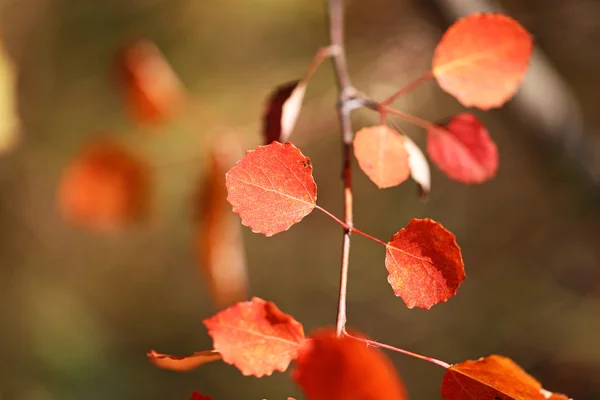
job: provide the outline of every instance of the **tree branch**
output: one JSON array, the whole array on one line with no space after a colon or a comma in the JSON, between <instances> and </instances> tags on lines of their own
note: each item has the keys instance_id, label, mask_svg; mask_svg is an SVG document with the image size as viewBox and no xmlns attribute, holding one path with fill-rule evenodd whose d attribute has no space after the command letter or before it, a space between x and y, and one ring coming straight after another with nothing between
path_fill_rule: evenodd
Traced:
<instances>
[{"instance_id":1,"label":"tree branch","mask_svg":"<svg viewBox=\"0 0 600 400\"><path fill-rule=\"evenodd\" d=\"M343 142L342 177L344 184L344 221L348 228L344 230L342 253L340 282L338 308L336 326L336 333L339 337L345 331L347 287L350 249L350 240L353 223L353 198L351 182L351 155L353 132L351 124L350 113L353 107L351 101L356 92L351 83L348 71L344 43L344 13L343 0L329 0L329 18L330 38L333 64L339 92L338 105L338 113Z\"/></svg>"}]
</instances>

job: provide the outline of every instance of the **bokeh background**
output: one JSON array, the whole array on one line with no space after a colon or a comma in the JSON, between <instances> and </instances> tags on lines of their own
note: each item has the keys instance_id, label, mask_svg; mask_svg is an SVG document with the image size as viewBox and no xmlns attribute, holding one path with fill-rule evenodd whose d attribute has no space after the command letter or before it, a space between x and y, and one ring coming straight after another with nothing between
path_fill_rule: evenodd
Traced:
<instances>
[{"instance_id":1,"label":"bokeh background","mask_svg":"<svg viewBox=\"0 0 600 400\"><path fill-rule=\"evenodd\" d=\"M217 362L184 374L152 367L144 355L150 349L183 355L212 346L201 320L217 312L201 275L194 244L193 192L206 167L207 144L223 130L237 134L247 149L260 143L263 101L274 86L299 77L327 36L324 1L236 0L133 0L129 1L3 0L0 4L0 30L6 50L16 65L21 133L19 146L0 157L0 400L188 399L194 389L219 399L304 398L285 372L266 378L243 377L235 368ZM467 186L451 181L433 168L433 189L428 203L419 202L413 182L380 191L355 167L355 226L385 240L414 217L432 217L455 233L462 248L468 276L456 297L429 310L408 310L387 285L383 248L358 236L353 239L349 291L349 325L378 340L453 363L495 353L512 357L551 390L564 392L579 400L600 399L600 217L598 210L600 175L600 52L600 2L592 0L507 0L496 3L533 33L539 51L520 95L502 110L477 114L488 127L500 150L501 164L497 178L483 185ZM347 44L354 85L375 98L382 98L429 69L433 50L445 28L463 12L485 10L492 2L465 0L357 0L347 2ZM244 229L250 294L271 300L304 324L306 330L335 323L341 237L340 228L320 213L314 213L285 233L267 238ZM56 208L56 193L60 175L83 141L95 135L108 135L138 150L154 167L155 192L151 222L117 234L101 235L65 222ZM131 36L146 36L160 47L187 88L200 100L186 116L164 127L140 128L129 119L114 73L115 51ZM340 148L332 71L326 62L311 82L293 140L313 161L320 205L341 216ZM430 81L396 103L399 108L434 122L461 111L462 107ZM413 399L438 399L442 368L395 354L390 354ZM398 125L420 144L424 143L423 130L398 121ZM371 112L355 112L355 128L377 121Z\"/></svg>"}]
</instances>

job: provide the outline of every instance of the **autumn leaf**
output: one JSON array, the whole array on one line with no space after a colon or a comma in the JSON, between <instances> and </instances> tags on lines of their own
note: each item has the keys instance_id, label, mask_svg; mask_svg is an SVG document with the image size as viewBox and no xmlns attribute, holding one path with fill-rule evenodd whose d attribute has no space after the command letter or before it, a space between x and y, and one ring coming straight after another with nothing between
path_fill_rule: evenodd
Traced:
<instances>
[{"instance_id":1,"label":"autumn leaf","mask_svg":"<svg viewBox=\"0 0 600 400\"><path fill-rule=\"evenodd\" d=\"M58 205L61 213L65 219L97 231L115 230L140 221L147 215L149 207L150 187L149 166L136 155L117 143L109 141L100 141L86 144L68 165L62 175L58 190Z\"/></svg>"},{"instance_id":2,"label":"autumn leaf","mask_svg":"<svg viewBox=\"0 0 600 400\"><path fill-rule=\"evenodd\" d=\"M230 206L226 199L227 193L225 182L225 174L242 156L241 148L236 136L223 134L219 136L209 154L208 176L201 182L196 200L198 218L195 239L196 249L202 273L209 288L214 301L219 308L223 308L247 298L247 269L244 245L239 219L231 210Z\"/></svg>"},{"instance_id":3,"label":"autumn leaf","mask_svg":"<svg viewBox=\"0 0 600 400\"><path fill-rule=\"evenodd\" d=\"M275 141L283 143L287 141L293 130L301 108L307 84L307 80L295 80L277 87L270 96L267 102L263 119L263 126L266 145Z\"/></svg>"},{"instance_id":4,"label":"autumn leaf","mask_svg":"<svg viewBox=\"0 0 600 400\"><path fill-rule=\"evenodd\" d=\"M442 89L454 96L466 107L474 106L485 110L501 106L513 96L519 87L528 68L533 48L532 36L517 21L505 15L500 14L482 13L467 16L459 20L446 31L435 50L433 61L433 73Z\"/></svg>"},{"instance_id":5,"label":"autumn leaf","mask_svg":"<svg viewBox=\"0 0 600 400\"><path fill-rule=\"evenodd\" d=\"M197 391L194 391L190 400L211 400L213 399L209 396L206 396Z\"/></svg>"},{"instance_id":6,"label":"autumn leaf","mask_svg":"<svg viewBox=\"0 0 600 400\"><path fill-rule=\"evenodd\" d=\"M555 400L566 399L566 396L552 393L543 389L540 383L528 374L511 359L503 356L493 355L474 361L466 361L459 364L452 365L446 372L443 379L441 391L442 397L447 400L480 399L525 400Z\"/></svg>"},{"instance_id":7,"label":"autumn leaf","mask_svg":"<svg viewBox=\"0 0 600 400\"><path fill-rule=\"evenodd\" d=\"M408 398L403 384L393 367L392 363L378 350L354 338L347 336L337 337L332 329L325 329L316 332L310 336L296 361L296 367L292 374L293 379L301 388L309 400L351 399L356 400L404 400Z\"/></svg>"},{"instance_id":8,"label":"autumn leaf","mask_svg":"<svg viewBox=\"0 0 600 400\"><path fill-rule=\"evenodd\" d=\"M494 177L497 171L499 163L499 157L497 147L490 137L488 131L478 119L471 113L462 113L451 118L449 122L443 126L436 126L428 130L427 141L427 151L432 161L452 179L467 184L481 183Z\"/></svg>"},{"instance_id":9,"label":"autumn leaf","mask_svg":"<svg viewBox=\"0 0 600 400\"><path fill-rule=\"evenodd\" d=\"M185 99L186 93L178 77L162 53L155 44L148 40L139 40L124 47L120 52L118 58L118 64L122 86L127 105L134 119L141 124L161 124L169 121L179 112Z\"/></svg>"},{"instance_id":10,"label":"autumn leaf","mask_svg":"<svg viewBox=\"0 0 600 400\"><path fill-rule=\"evenodd\" d=\"M431 174L429 164L422 151L406 134L404 137L404 146L408 156L408 162L412 179L418 184L420 196L422 199L426 198L431 190Z\"/></svg>"},{"instance_id":11,"label":"autumn leaf","mask_svg":"<svg viewBox=\"0 0 600 400\"><path fill-rule=\"evenodd\" d=\"M251 301L239 303L203 321L213 339L214 349L222 355L224 362L234 365L246 376L251 375L258 377L271 374L276 370L282 372L286 370L290 362L296 358L300 347L304 340L304 333L302 325L287 314L280 311L274 303L254 297Z\"/></svg>"},{"instance_id":12,"label":"autumn leaf","mask_svg":"<svg viewBox=\"0 0 600 400\"><path fill-rule=\"evenodd\" d=\"M0 40L0 155L13 149L16 145L19 139L19 131L21 124L20 118L18 114L17 93L17 73L15 63L6 51L2 40Z\"/></svg>"},{"instance_id":13,"label":"autumn leaf","mask_svg":"<svg viewBox=\"0 0 600 400\"><path fill-rule=\"evenodd\" d=\"M439 223L429 219L413 219L407 226L396 233L386 245L386 255L385 264L389 274L388 280L396 296L402 297L408 308L418 307L428 309L439 302L445 302L455 294L460 284L465 278L464 266L460 249L456 242L455 236L447 230Z\"/></svg>"},{"instance_id":14,"label":"autumn leaf","mask_svg":"<svg viewBox=\"0 0 600 400\"><path fill-rule=\"evenodd\" d=\"M362 171L381 189L396 186L408 179L410 173L408 156L402 135L390 128L384 125L379 125L361 129L356 133L353 144L355 156Z\"/></svg>"},{"instance_id":15,"label":"autumn leaf","mask_svg":"<svg viewBox=\"0 0 600 400\"><path fill-rule=\"evenodd\" d=\"M220 360L222 359L221 355L217 352L213 350L208 350L194 353L187 356L175 356L159 353L153 350L146 354L150 361L155 365L160 368L174 371L183 372L191 370L210 362Z\"/></svg>"},{"instance_id":16,"label":"autumn leaf","mask_svg":"<svg viewBox=\"0 0 600 400\"><path fill-rule=\"evenodd\" d=\"M312 167L310 159L302 154L300 150L290 143L274 142L265 146L260 146L248 152L226 175L226 183L228 194L227 199L233 207L233 211L241 217L242 224L251 228L253 232L260 233L270 236L287 230L314 209L316 205L316 192L317 188L312 175Z\"/></svg>"}]
</instances>

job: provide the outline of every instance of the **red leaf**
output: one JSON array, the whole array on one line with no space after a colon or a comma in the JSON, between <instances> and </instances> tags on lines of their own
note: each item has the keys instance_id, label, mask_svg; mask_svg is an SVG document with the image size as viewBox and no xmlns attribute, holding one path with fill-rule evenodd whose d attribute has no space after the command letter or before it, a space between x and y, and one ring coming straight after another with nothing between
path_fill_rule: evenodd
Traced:
<instances>
[{"instance_id":1,"label":"red leaf","mask_svg":"<svg viewBox=\"0 0 600 400\"><path fill-rule=\"evenodd\" d=\"M175 356L158 353L152 349L147 355L150 361L155 365L160 368L174 371L183 372L194 369L204 364L222 359L221 355L217 352L213 350L208 350L194 353L188 356Z\"/></svg>"},{"instance_id":2,"label":"red leaf","mask_svg":"<svg viewBox=\"0 0 600 400\"><path fill-rule=\"evenodd\" d=\"M387 188L396 186L408 179L410 173L408 157L408 154L404 146L404 139L399 133L384 125L380 125L361 129L356 134L353 142L355 155L361 169L379 188Z\"/></svg>"},{"instance_id":3,"label":"red leaf","mask_svg":"<svg viewBox=\"0 0 600 400\"><path fill-rule=\"evenodd\" d=\"M403 384L393 367L392 363L378 350L372 347L368 347L365 343L347 336L337 337L332 329L325 329L312 334L300 354L296 362L297 366L292 374L293 379L302 389L308 399L313 400L349 399L358 400L403 400L408 398Z\"/></svg>"},{"instance_id":4,"label":"red leaf","mask_svg":"<svg viewBox=\"0 0 600 400\"><path fill-rule=\"evenodd\" d=\"M230 205L226 200L227 194L225 183L225 174L242 156L240 145L236 137L232 135L219 135L218 140L209 155L209 166L208 177L202 180L199 188L197 200L198 218L195 239L195 245L202 273L209 288L213 299L219 309L230 305L247 298L247 269L244 245L242 234L242 228L236 215L231 212Z\"/></svg>"},{"instance_id":5,"label":"red leaf","mask_svg":"<svg viewBox=\"0 0 600 400\"><path fill-rule=\"evenodd\" d=\"M206 396L196 391L194 391L190 400L211 400L213 399L209 396Z\"/></svg>"},{"instance_id":6,"label":"red leaf","mask_svg":"<svg viewBox=\"0 0 600 400\"><path fill-rule=\"evenodd\" d=\"M119 64L125 97L131 113L135 120L144 124L162 124L175 116L182 106L185 96L185 91L179 79L161 52L155 44L147 40L141 40L125 47L120 53Z\"/></svg>"},{"instance_id":7,"label":"red leaf","mask_svg":"<svg viewBox=\"0 0 600 400\"><path fill-rule=\"evenodd\" d=\"M291 317L278 309L275 304L255 297L250 302L241 302L203 321L213 339L215 350L221 353L224 362L234 365L245 375L252 375L259 377L272 374L275 370L283 372L297 356L300 346L304 340L304 333L302 325Z\"/></svg>"},{"instance_id":8,"label":"red leaf","mask_svg":"<svg viewBox=\"0 0 600 400\"><path fill-rule=\"evenodd\" d=\"M463 113L453 117L444 127L437 126L428 130L427 143L427 150L433 162L452 179L466 184L481 183L492 178L496 173L499 163L499 157L496 145L490 137L487 130L483 125L473 114Z\"/></svg>"},{"instance_id":9,"label":"red leaf","mask_svg":"<svg viewBox=\"0 0 600 400\"><path fill-rule=\"evenodd\" d=\"M86 144L77 156L72 160L63 173L58 190L58 205L64 218L92 229L101 231L119 229L131 223L140 221L146 216L149 206L149 168L142 160L119 144L107 141Z\"/></svg>"},{"instance_id":10,"label":"red leaf","mask_svg":"<svg viewBox=\"0 0 600 400\"><path fill-rule=\"evenodd\" d=\"M447 400L480 399L526 400L555 400L566 399L566 396L552 393L544 390L539 382L529 375L511 359L497 355L493 355L474 361L466 361L459 364L452 365L446 372L443 379L441 393L442 397Z\"/></svg>"},{"instance_id":11,"label":"red leaf","mask_svg":"<svg viewBox=\"0 0 600 400\"><path fill-rule=\"evenodd\" d=\"M460 249L456 242L455 236L444 228L441 224L430 219L413 219L407 226L396 233L386 245L386 256L385 263L389 274L388 281L392 287L395 294L403 299L408 308L418 307L429 309L434 305L441 301L445 302L455 294L460 284L465 278L464 266Z\"/></svg>"},{"instance_id":12,"label":"red leaf","mask_svg":"<svg viewBox=\"0 0 600 400\"><path fill-rule=\"evenodd\" d=\"M314 209L316 205L316 186L312 174L312 167L310 159L302 154L300 150L290 143L274 142L265 146L260 146L253 150L247 152L244 158L226 174L226 184L228 192L227 200L231 203L234 212L240 215L243 225L250 227L253 232L260 233L270 236L287 230Z\"/></svg>"},{"instance_id":13,"label":"red leaf","mask_svg":"<svg viewBox=\"0 0 600 400\"><path fill-rule=\"evenodd\" d=\"M435 50L433 61L433 72L442 89L454 96L466 107L474 106L484 110L501 106L515 94L528 67L533 48L531 35L517 22L508 16L500 14L473 14L459 20L447 30Z\"/></svg>"},{"instance_id":14,"label":"red leaf","mask_svg":"<svg viewBox=\"0 0 600 400\"><path fill-rule=\"evenodd\" d=\"M306 89L306 80L296 80L277 87L270 96L265 109L265 113L263 117L265 142L268 144L275 141L283 142L287 142L292 132L301 108L303 99Z\"/></svg>"}]
</instances>

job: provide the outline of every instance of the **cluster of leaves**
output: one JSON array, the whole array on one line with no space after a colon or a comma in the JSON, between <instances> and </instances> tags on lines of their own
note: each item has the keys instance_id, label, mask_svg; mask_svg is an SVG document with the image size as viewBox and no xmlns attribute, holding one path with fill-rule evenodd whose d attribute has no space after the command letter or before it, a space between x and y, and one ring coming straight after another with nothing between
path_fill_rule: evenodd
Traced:
<instances>
[{"instance_id":1,"label":"cluster of leaves","mask_svg":"<svg viewBox=\"0 0 600 400\"><path fill-rule=\"evenodd\" d=\"M206 226L195 235L202 263L220 270L238 268L237 282L218 282L218 273L205 270L217 304L226 305L245 295L243 255L222 255L242 245L237 223L224 211L225 197L245 227L269 237L287 230L317 208L349 231L384 245L388 281L395 295L401 298L408 308L418 307L427 309L454 296L466 276L461 251L453 234L432 219L413 219L386 242L374 237L345 222L317 205L317 186L313 178L311 160L289 141L299 114L308 82L319 63L340 49L322 48L302 78L277 87L269 98L263 117L265 144L249 151L230 169L239 156L226 145L218 147L211 160L211 172L204 186L209 188L198 211ZM149 351L148 358L159 367L183 372L218 359L235 366L245 375L260 377L287 370L291 362L296 362L292 378L310 400L351 399L407 399L406 389L389 360L376 348L383 348L420 358L446 368L440 394L447 400L472 399L491 400L566 400L566 396L549 392L510 359L496 355L452 365L371 340L360 333L326 327L305 336L303 325L268 301L255 298L232 305L203 322L213 340L213 349L178 357ZM499 163L498 149L484 126L472 112L464 112L439 123L428 122L389 106L400 96L432 77L464 106L486 110L501 106L515 94L527 69L533 47L531 36L517 21L500 14L474 14L461 19L449 28L434 51L432 70L381 102L356 92L347 100L377 112L382 123L357 130L353 140L354 155L360 168L379 189L397 186L412 176L424 194L431 190L430 168L424 153L409 137L387 124L391 115L423 127L427 133L427 153L432 162L450 178L466 184L481 183L495 176ZM117 229L142 219L148 214L151 183L149 168L140 157L115 142L102 140L86 144L64 172L59 191L59 205L66 218L95 230ZM140 124L161 124L177 116L187 96L178 79L153 43L142 41L126 47L120 55L120 75L131 114ZM196 391L191 400L211 399ZM232 292L222 291L223 287L235 288Z\"/></svg>"},{"instance_id":2,"label":"cluster of leaves","mask_svg":"<svg viewBox=\"0 0 600 400\"><path fill-rule=\"evenodd\" d=\"M176 370L187 370L218 359L235 366L244 374L259 377L286 370L291 362L296 361L292 377L310 400L349 399L407 399L406 389L391 363L376 347L382 347L418 357L447 368L440 388L444 399L497 399L565 400L566 396L549 392L510 359L496 355L453 365L370 340L359 333L322 328L305 337L303 326L291 316L280 311L273 303L257 298L247 302L241 302L203 321L213 341L213 350L195 353L187 357L176 357L151 351L148 356L158 367ZM328 51L323 48L303 78L278 87L269 98L264 118L265 145L250 150L226 175L227 199L243 224L254 232L270 236L287 230L317 208L348 230L373 240L386 247L385 263L389 282L395 294L403 299L408 308L419 307L427 309L454 296L466 275L460 249L454 236L439 223L428 219L413 219L386 243L344 222L317 205L317 186L313 178L311 160L288 140L299 114L308 79ZM412 176L426 193L430 188L429 166L423 153L409 138L384 124L388 115L396 115L427 129L427 151L432 161L451 178L464 183L481 183L495 176L499 160L497 148L483 125L472 113L464 112L441 124L433 124L389 107L398 96L415 87L414 82L380 103L358 94L351 99L379 112L383 124L360 129L353 138L354 154L362 171L380 188L396 186ZM420 78L417 83L434 76L442 88L468 107L476 107L484 110L501 106L514 95L527 69L532 49L530 34L510 17L496 14L476 14L462 19L449 28L435 50L432 71ZM204 398L196 392L193 399Z\"/></svg>"}]
</instances>

